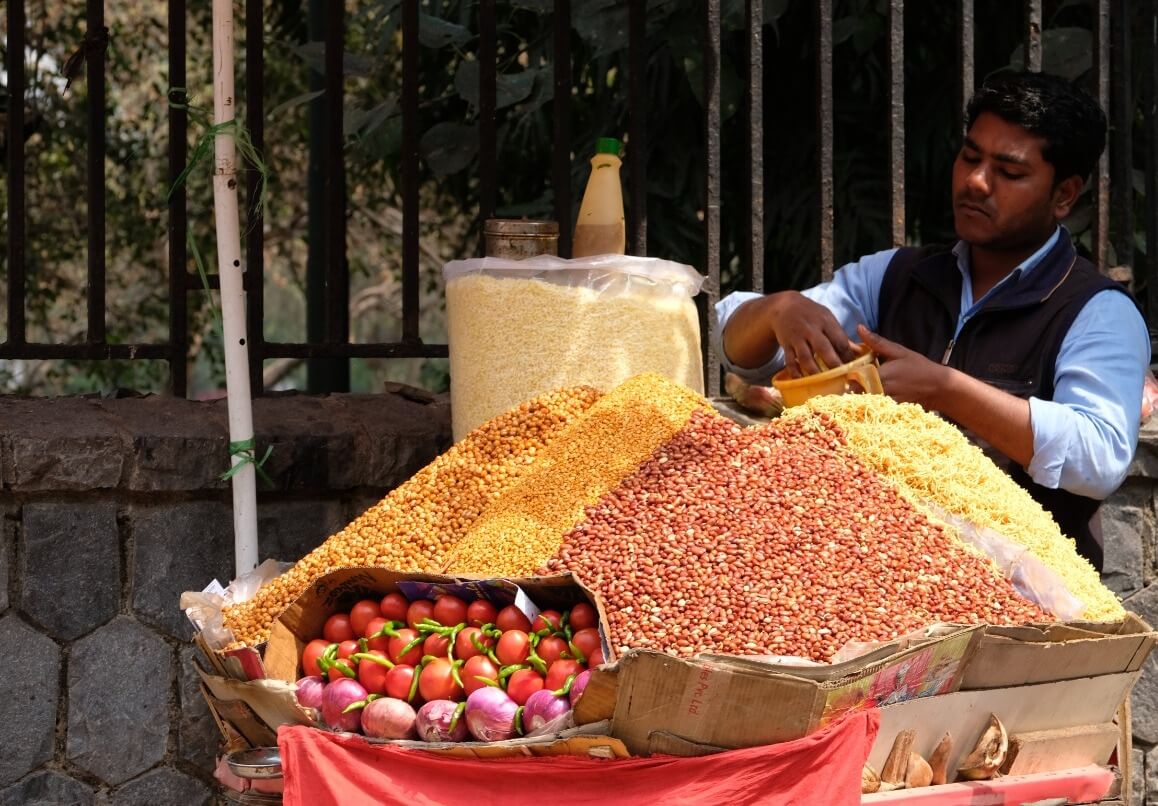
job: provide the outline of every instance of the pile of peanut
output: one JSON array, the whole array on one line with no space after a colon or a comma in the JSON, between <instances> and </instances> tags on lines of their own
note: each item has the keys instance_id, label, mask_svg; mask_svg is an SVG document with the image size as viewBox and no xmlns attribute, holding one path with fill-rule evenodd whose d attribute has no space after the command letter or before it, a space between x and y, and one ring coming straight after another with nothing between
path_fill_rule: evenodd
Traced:
<instances>
[{"instance_id":1,"label":"pile of peanut","mask_svg":"<svg viewBox=\"0 0 1158 806\"><path fill-rule=\"evenodd\" d=\"M660 448L639 470L587 511L587 518L564 537L562 549L542 569L547 572L572 571L604 597L614 649L648 648L686 657L702 651L737 654L781 654L826 660L848 641L886 640L936 621L1018 623L1045 618L1040 609L1021 598L991 563L967 551L957 539L928 520L846 451L841 433L829 418L817 416L744 429L725 419L696 413L686 428Z\"/></svg>"}]
</instances>

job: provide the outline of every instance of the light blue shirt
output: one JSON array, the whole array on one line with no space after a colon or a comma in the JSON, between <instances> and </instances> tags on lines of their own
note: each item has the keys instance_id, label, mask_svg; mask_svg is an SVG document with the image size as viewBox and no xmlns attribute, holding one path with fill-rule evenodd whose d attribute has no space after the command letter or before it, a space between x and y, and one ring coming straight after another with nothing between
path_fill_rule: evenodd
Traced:
<instances>
[{"instance_id":1,"label":"light blue shirt","mask_svg":"<svg viewBox=\"0 0 1158 806\"><path fill-rule=\"evenodd\" d=\"M1101 500L1111 494L1123 482L1137 445L1144 376L1150 362L1150 341L1147 326L1130 299L1118 291L1105 290L1095 294L1080 311L1063 340L1056 362L1053 401L1029 398L1034 455L1026 470L1035 483L1064 490ZM875 332L879 322L879 295L885 271L896 251L892 249L865 256L836 270L832 280L801 292L830 310L850 337L856 340L856 326L862 323ZM963 278L959 316L954 337L996 290L1033 270L1065 230L1060 229L1035 253L1027 259L978 301L973 299L968 247L961 241L953 249ZM722 334L732 314L742 304L761 295L750 292L734 292L717 303L718 330L711 335L725 368L752 383L768 384L770 377L784 365L783 351L779 349L767 365L745 369L730 362L723 349Z\"/></svg>"}]
</instances>

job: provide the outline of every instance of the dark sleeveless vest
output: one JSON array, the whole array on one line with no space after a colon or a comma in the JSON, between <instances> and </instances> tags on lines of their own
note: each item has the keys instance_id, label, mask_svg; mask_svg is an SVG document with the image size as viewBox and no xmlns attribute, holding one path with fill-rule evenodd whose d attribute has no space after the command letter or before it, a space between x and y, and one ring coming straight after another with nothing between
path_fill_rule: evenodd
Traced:
<instances>
[{"instance_id":1,"label":"dark sleeveless vest","mask_svg":"<svg viewBox=\"0 0 1158 806\"><path fill-rule=\"evenodd\" d=\"M959 313L963 278L949 246L905 247L899 249L884 275L879 301L879 334L1019 397L1052 400L1054 390L1055 362L1063 340L1079 311L1094 294L1109 287L1125 292L1120 285L1102 276L1090 262L1078 256L1064 229L1057 243L1032 271L1000 288L965 325L954 343L953 336ZM1101 571L1103 561L1100 529L1096 519L1100 501L1035 483L1022 468L970 434L990 457L1052 514L1064 534L1076 540L1078 552Z\"/></svg>"}]
</instances>

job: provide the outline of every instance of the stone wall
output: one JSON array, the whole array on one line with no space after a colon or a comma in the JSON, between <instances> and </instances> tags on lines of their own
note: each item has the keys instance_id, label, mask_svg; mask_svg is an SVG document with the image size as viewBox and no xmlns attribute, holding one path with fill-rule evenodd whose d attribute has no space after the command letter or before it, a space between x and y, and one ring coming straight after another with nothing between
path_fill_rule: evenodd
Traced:
<instances>
[{"instance_id":1,"label":"stone wall","mask_svg":"<svg viewBox=\"0 0 1158 806\"><path fill-rule=\"evenodd\" d=\"M0 399L0 696L5 716L0 725L0 804L206 804L218 794L212 773L221 736L199 692L190 624L177 605L182 591L202 589L214 577L226 585L233 576L231 492L219 476L228 466L226 403L201 403L161 397L134 398ZM450 443L449 409L445 402L402 392L387 395L273 396L255 401L254 420L258 444L275 448L265 466L273 485L259 484L260 557L296 560L430 461Z\"/></svg>"},{"instance_id":2,"label":"stone wall","mask_svg":"<svg viewBox=\"0 0 1158 806\"><path fill-rule=\"evenodd\" d=\"M0 399L0 696L7 717L0 724L0 804L203 804L214 800L216 788L211 775L220 736L198 690L190 625L177 607L180 593L233 577L231 498L228 483L218 479L226 465L227 413L224 402L203 403L151 396L136 398ZM255 400L255 429L260 449L275 448L266 465L273 486L259 485L260 556L296 560L434 458L450 442L449 407L411 389L383 395L273 396ZM1158 499L1158 428L1146 428L1130 477L1106 507L1107 583L1150 624L1158 624ZM1134 694L1133 803L1158 805L1158 674L1153 657Z\"/></svg>"}]
</instances>

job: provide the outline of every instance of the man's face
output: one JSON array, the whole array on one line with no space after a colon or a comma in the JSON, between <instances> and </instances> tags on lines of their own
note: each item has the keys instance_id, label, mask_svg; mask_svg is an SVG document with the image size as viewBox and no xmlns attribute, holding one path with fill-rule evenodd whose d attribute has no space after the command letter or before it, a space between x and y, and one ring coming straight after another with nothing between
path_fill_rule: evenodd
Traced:
<instances>
[{"instance_id":1,"label":"man's face","mask_svg":"<svg viewBox=\"0 0 1158 806\"><path fill-rule=\"evenodd\" d=\"M1054 190L1055 169L1041 156L1045 140L991 113L980 114L969 130L954 163L952 187L955 228L959 238L975 246L997 251L1035 248L1046 239L1073 202Z\"/></svg>"}]
</instances>

